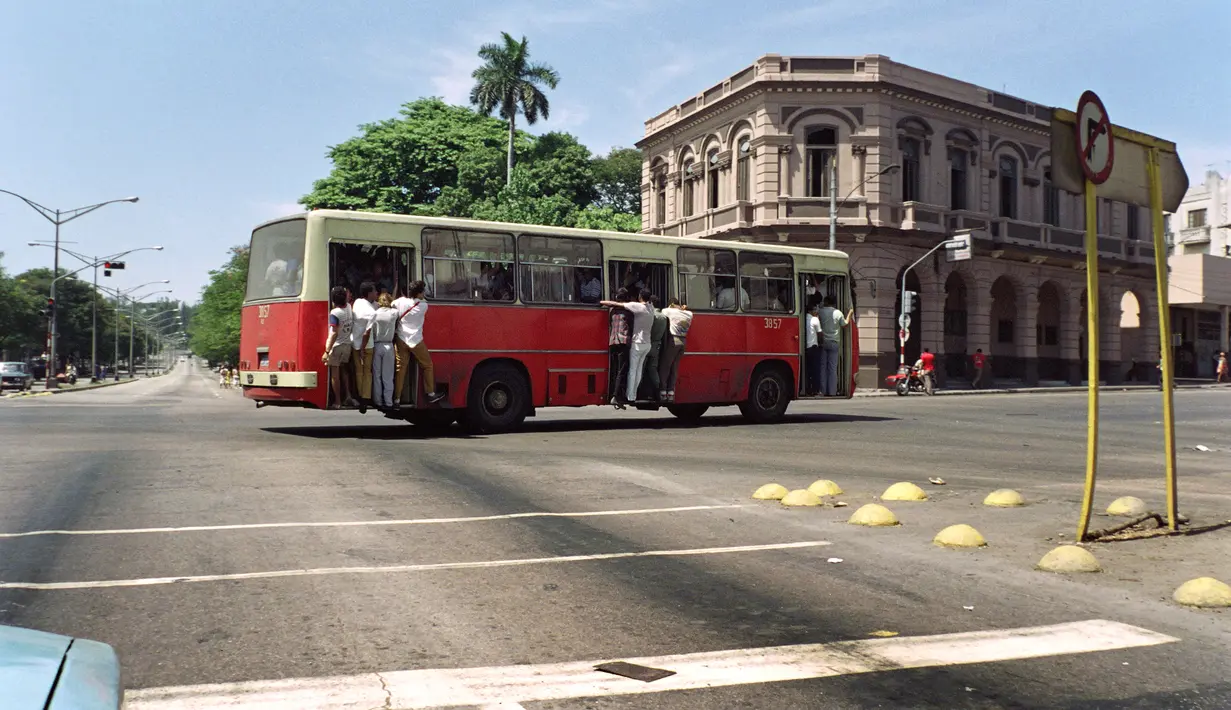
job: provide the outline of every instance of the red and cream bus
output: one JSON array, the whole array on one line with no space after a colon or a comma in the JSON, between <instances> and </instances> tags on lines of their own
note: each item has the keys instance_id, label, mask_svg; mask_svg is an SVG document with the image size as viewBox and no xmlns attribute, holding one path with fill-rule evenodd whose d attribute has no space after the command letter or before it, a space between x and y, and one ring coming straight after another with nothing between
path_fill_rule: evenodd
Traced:
<instances>
[{"instance_id":1,"label":"red and cream bus","mask_svg":"<svg viewBox=\"0 0 1231 710\"><path fill-rule=\"evenodd\" d=\"M399 416L415 423L440 425L459 420L478 431L511 430L541 407L602 405L608 401L609 313L595 298L600 285L605 299L623 286L639 283L665 301L676 295L695 313L669 411L681 419L696 419L712 406L736 405L754 423L780 420L792 399L803 398L804 303L830 295L844 312L853 306L848 256L841 252L768 244L672 238L576 229L348 211L318 210L265 223L253 231L242 327L239 370L244 395L262 405L328 407L330 394L321 356L326 339L329 288L342 284L357 294L360 282L369 281L392 291L417 279L425 280L430 307L424 333L434 361L436 379L447 399L429 406L417 373L406 379ZM857 358L857 332L845 328L839 359L838 397L852 396ZM638 403L637 409L658 409L657 403Z\"/></svg>"}]
</instances>

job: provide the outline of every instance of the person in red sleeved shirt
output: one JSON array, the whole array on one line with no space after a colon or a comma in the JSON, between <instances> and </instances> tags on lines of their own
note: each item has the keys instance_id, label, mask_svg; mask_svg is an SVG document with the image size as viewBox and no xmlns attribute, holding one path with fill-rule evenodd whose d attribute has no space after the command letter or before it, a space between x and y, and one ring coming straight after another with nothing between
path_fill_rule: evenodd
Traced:
<instances>
[{"instance_id":1,"label":"person in red sleeved shirt","mask_svg":"<svg viewBox=\"0 0 1231 710\"><path fill-rule=\"evenodd\" d=\"M980 347L972 357L972 362L975 370L975 374L972 385L976 390L982 387L987 362L987 358Z\"/></svg>"},{"instance_id":2,"label":"person in red sleeved shirt","mask_svg":"<svg viewBox=\"0 0 1231 710\"><path fill-rule=\"evenodd\" d=\"M934 356L929 349L924 348L914 367L919 377L924 380L925 384L931 383L934 384L935 373L934 366Z\"/></svg>"}]
</instances>

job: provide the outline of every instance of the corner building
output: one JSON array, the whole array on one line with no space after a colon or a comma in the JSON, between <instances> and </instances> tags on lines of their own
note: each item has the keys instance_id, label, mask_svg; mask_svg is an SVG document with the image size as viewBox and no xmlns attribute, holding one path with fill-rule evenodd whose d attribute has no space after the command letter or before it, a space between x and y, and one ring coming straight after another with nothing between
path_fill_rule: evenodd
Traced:
<instances>
[{"instance_id":1,"label":"corner building","mask_svg":"<svg viewBox=\"0 0 1231 710\"><path fill-rule=\"evenodd\" d=\"M859 57L765 57L648 121L638 145L644 156L642 182L643 232L687 238L828 246L830 190L837 194L837 247L851 255L860 337L859 387L878 388L897 367L902 272L935 244L964 230L973 236L974 258L950 264L942 250L909 272L905 288L919 292L906 351L911 363L925 347L936 353L941 384L961 387L970 374L970 356L979 348L990 355L995 380L1023 384L1083 381L1087 354L1083 197L1054 188L1050 180L1050 108L871 55ZM1101 379L1109 383L1151 378L1159 355L1152 242L1148 209L1099 199Z\"/></svg>"}]
</instances>

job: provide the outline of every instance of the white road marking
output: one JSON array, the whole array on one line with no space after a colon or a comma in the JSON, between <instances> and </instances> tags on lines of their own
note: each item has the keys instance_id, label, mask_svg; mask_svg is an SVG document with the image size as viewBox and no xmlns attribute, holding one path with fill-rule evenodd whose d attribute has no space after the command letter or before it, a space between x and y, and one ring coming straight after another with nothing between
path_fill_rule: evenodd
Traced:
<instances>
[{"instance_id":1,"label":"white road marking","mask_svg":"<svg viewBox=\"0 0 1231 710\"><path fill-rule=\"evenodd\" d=\"M123 529L77 530L44 530L13 533L0 533L0 539L54 535L113 535L248 530L278 528L356 527L373 526L392 526L459 523L547 517L561 517L574 518L654 514L741 508L750 507L740 504L723 505L705 505L642 509L571 512L530 512L467 517L321 522L252 523L244 524Z\"/></svg>"},{"instance_id":2,"label":"white road marking","mask_svg":"<svg viewBox=\"0 0 1231 710\"><path fill-rule=\"evenodd\" d=\"M611 553L500 560L377 566L363 566L282 570L259 572L187 576L46 583L18 582L0 582L0 589L56 590L154 586L180 583L185 583L356 574L380 574L462 569L477 569L650 557L673 557L791 549L832 545L826 541L803 541L799 542L741 546Z\"/></svg>"},{"instance_id":3,"label":"white road marking","mask_svg":"<svg viewBox=\"0 0 1231 710\"><path fill-rule=\"evenodd\" d=\"M253 708L264 710L352 710L360 708L387 707L409 710L465 706L507 707L495 704L628 695L821 678L895 670L1005 661L1142 647L1178 642L1176 638L1113 621L1090 620L1047 626L926 636L862 640L649 657L500 667L400 671L336 677L230 683L135 690L125 694L129 710L211 710ZM608 660L618 660L676 671L674 676L648 683L599 672L593 667Z\"/></svg>"}]
</instances>

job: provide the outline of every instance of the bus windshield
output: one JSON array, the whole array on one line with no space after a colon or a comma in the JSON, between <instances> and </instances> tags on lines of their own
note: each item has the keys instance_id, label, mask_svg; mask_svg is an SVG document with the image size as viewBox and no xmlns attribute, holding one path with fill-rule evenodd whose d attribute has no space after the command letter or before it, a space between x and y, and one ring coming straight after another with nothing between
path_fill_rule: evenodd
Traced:
<instances>
[{"instance_id":1,"label":"bus windshield","mask_svg":"<svg viewBox=\"0 0 1231 710\"><path fill-rule=\"evenodd\" d=\"M299 296L303 280L303 263L306 233L306 220L298 219L273 224L257 229L252 236L246 294L246 301Z\"/></svg>"}]
</instances>

